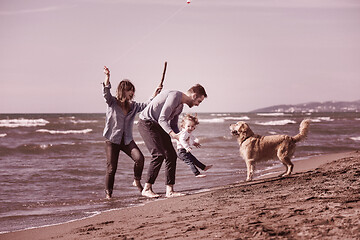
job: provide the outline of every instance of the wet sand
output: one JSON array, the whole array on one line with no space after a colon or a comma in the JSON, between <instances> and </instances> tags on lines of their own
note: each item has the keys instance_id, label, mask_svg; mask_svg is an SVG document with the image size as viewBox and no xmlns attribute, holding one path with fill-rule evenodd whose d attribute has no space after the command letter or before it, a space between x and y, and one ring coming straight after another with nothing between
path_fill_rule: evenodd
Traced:
<instances>
[{"instance_id":1,"label":"wet sand","mask_svg":"<svg viewBox=\"0 0 360 240\"><path fill-rule=\"evenodd\" d=\"M149 200L146 205L102 213L93 217L59 225L8 233L0 235L0 239L152 239L279 239L360 239L360 151L319 156L295 162L294 174L285 178L269 176L249 183L243 182L214 189L210 191L171 199Z\"/></svg>"}]
</instances>

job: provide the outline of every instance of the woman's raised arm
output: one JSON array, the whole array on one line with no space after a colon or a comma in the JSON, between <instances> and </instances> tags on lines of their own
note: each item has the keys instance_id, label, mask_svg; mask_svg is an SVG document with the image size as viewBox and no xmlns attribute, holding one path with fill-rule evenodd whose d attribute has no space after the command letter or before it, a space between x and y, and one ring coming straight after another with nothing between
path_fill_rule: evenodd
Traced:
<instances>
[{"instance_id":1,"label":"woman's raised arm","mask_svg":"<svg viewBox=\"0 0 360 240\"><path fill-rule=\"evenodd\" d=\"M110 84L110 72L109 67L108 69L105 65L104 67L104 71L105 75L104 85L107 86Z\"/></svg>"}]
</instances>

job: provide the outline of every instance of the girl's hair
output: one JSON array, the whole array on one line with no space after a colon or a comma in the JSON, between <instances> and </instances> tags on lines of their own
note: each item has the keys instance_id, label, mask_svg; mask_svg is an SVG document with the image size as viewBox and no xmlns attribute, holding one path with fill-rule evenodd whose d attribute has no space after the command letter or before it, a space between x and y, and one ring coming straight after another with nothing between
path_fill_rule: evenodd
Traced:
<instances>
[{"instance_id":1,"label":"girl's hair","mask_svg":"<svg viewBox=\"0 0 360 240\"><path fill-rule=\"evenodd\" d=\"M125 91L128 91L133 90L135 93L135 87L131 82L131 81L127 79L123 79L119 84L117 88L116 94L116 98L121 102L124 102L125 100Z\"/></svg>"},{"instance_id":2,"label":"girl's hair","mask_svg":"<svg viewBox=\"0 0 360 240\"><path fill-rule=\"evenodd\" d=\"M199 123L197 116L197 114L194 115L196 116L194 116L190 114L186 114L182 119L181 123L181 127L184 128L186 120L187 121L191 121L195 123L195 125L198 125Z\"/></svg>"}]
</instances>

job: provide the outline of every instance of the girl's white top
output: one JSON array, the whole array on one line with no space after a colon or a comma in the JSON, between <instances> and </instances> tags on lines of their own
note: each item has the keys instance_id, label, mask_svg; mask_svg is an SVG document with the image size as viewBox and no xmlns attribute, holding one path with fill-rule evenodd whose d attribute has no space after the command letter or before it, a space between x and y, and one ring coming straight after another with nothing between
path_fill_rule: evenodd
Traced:
<instances>
[{"instance_id":1,"label":"girl's white top","mask_svg":"<svg viewBox=\"0 0 360 240\"><path fill-rule=\"evenodd\" d=\"M193 146L195 142L198 143L198 139L190 133L183 129L182 130L179 134L179 140L176 140L177 145L177 149L181 149L182 148L187 149L192 146Z\"/></svg>"}]
</instances>

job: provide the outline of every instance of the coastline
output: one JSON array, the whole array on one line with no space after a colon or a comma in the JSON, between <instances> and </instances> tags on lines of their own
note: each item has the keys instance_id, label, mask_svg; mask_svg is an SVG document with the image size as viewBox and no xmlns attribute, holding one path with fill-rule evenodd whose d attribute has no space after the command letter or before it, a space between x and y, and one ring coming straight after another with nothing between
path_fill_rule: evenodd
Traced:
<instances>
[{"instance_id":1,"label":"coastline","mask_svg":"<svg viewBox=\"0 0 360 240\"><path fill-rule=\"evenodd\" d=\"M242 182L212 189L208 191L171 199L150 200L144 205L100 213L92 217L61 224L1 234L0 239L99 239L165 239L215 239L220 238L229 239L244 238L267 239L272 237L281 238L302 238L327 237L354 239L360 236L360 221L358 217L360 213L360 189L359 185L360 167L360 151L310 157L294 162L294 171L292 176L283 178L275 176L279 173L268 174L251 182ZM267 171L272 172L283 171L282 167Z\"/></svg>"},{"instance_id":2,"label":"coastline","mask_svg":"<svg viewBox=\"0 0 360 240\"><path fill-rule=\"evenodd\" d=\"M354 153L353 151L349 152L345 152L326 154L311 156L299 159L292 159L293 165L294 163L294 168L292 174L304 172L314 170L318 167L322 165L327 164L333 161L338 159L347 157L351 157ZM284 171L285 169L281 164L279 161L279 166L263 171L261 176L257 179L263 179L268 178L275 177Z\"/></svg>"}]
</instances>

